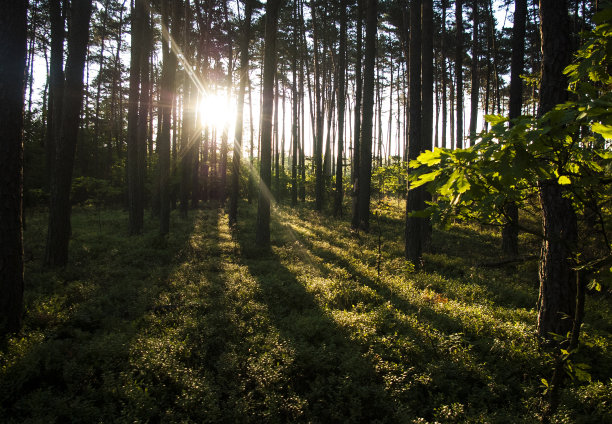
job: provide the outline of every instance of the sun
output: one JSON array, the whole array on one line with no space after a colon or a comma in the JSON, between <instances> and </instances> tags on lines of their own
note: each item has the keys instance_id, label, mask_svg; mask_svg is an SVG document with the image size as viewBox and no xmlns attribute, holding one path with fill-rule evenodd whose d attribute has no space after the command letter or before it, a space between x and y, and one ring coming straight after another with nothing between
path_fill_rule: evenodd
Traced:
<instances>
[{"instance_id":1,"label":"sun","mask_svg":"<svg viewBox=\"0 0 612 424\"><path fill-rule=\"evenodd\" d=\"M205 94L200 100L198 104L198 110L199 120L202 126L207 126L220 132L229 124L231 123L234 116L234 105L227 96L216 94Z\"/></svg>"}]
</instances>

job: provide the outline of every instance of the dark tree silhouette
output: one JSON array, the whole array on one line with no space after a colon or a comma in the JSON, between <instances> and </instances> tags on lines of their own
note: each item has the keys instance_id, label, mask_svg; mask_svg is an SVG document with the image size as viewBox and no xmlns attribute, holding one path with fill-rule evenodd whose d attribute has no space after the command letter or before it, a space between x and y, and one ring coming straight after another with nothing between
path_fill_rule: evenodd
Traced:
<instances>
[{"instance_id":1,"label":"dark tree silhouette","mask_svg":"<svg viewBox=\"0 0 612 424\"><path fill-rule=\"evenodd\" d=\"M0 292L0 336L20 330L23 305L24 275L22 222L23 169L23 135L24 117L23 113L27 43L27 0L16 0L4 4L4 9L0 17L0 53L3 63L0 67L0 156L3 162L0 171Z\"/></svg>"}]
</instances>

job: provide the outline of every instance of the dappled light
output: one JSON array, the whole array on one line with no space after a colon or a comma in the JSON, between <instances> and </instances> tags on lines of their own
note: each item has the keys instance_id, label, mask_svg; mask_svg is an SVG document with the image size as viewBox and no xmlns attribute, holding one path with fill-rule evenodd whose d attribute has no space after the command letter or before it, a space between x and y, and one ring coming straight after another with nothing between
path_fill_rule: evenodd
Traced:
<instances>
[{"instance_id":1,"label":"dappled light","mask_svg":"<svg viewBox=\"0 0 612 424\"><path fill-rule=\"evenodd\" d=\"M579 0L515 0L309 0L11 0L0 15L0 295L0 423L38 423L523 423L560 424L611 422L612 413L612 175L612 7L608 2Z\"/></svg>"}]
</instances>

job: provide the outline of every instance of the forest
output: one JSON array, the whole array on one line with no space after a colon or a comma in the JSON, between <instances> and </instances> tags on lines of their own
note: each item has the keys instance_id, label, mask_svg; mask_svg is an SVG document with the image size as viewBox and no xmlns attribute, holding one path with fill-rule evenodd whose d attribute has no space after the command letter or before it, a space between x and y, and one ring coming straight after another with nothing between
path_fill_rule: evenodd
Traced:
<instances>
[{"instance_id":1,"label":"forest","mask_svg":"<svg viewBox=\"0 0 612 424\"><path fill-rule=\"evenodd\" d=\"M0 16L0 422L162 423L612 423L612 189L612 1L599 0L9 0Z\"/></svg>"}]
</instances>

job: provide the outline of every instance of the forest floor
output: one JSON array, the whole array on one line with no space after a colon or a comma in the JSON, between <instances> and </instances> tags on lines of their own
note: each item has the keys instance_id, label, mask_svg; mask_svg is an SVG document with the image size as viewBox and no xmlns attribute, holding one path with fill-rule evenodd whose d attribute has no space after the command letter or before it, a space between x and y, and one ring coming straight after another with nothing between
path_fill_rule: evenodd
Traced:
<instances>
[{"instance_id":1,"label":"forest floor","mask_svg":"<svg viewBox=\"0 0 612 424\"><path fill-rule=\"evenodd\" d=\"M241 202L238 226L230 230L225 212L214 206L190 212L187 221L172 212L170 237L159 239L156 220L147 216L143 236L127 237L127 212L75 207L69 265L63 269L47 270L42 266L47 214L31 210L27 218L25 316L23 332L0 345L0 422L210 422L415 423L438 422L536 423L543 406L544 381L552 375L553 358L536 340L537 262L533 260L500 266L486 266L500 260L497 232L464 223L433 232L432 253L424 255L424 268L416 273L403 258L403 211L394 200L372 217L370 234L351 232L347 219L322 217L307 206L273 208L270 251L261 250L254 242L255 207ZM589 295L581 347L572 362L589 364L590 382L569 381L562 393L560 408L552 422L610 423L612 415L612 302L608 294ZM521 235L522 251L537 255L537 242Z\"/></svg>"}]
</instances>

